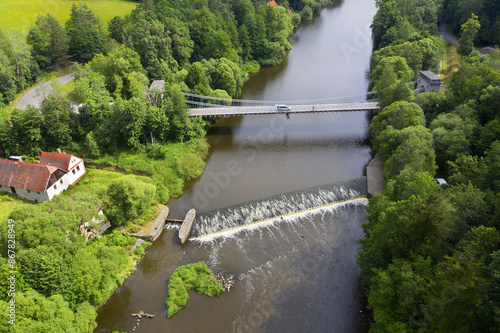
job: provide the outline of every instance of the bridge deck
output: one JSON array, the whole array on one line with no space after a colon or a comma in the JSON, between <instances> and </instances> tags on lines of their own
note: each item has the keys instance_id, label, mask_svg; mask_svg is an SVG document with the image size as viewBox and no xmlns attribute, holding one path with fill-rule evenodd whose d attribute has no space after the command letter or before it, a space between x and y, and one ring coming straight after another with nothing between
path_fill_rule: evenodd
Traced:
<instances>
[{"instance_id":1,"label":"bridge deck","mask_svg":"<svg viewBox=\"0 0 500 333\"><path fill-rule=\"evenodd\" d=\"M376 110L379 108L377 102L362 102L360 103L326 104L313 104L291 105L287 105L292 109L288 111L277 110L275 105L269 106L227 106L203 108L193 108L189 110L190 117L195 117L199 116L206 117L236 116L243 115L255 115L278 114L318 113L327 112L344 112L367 111Z\"/></svg>"}]
</instances>

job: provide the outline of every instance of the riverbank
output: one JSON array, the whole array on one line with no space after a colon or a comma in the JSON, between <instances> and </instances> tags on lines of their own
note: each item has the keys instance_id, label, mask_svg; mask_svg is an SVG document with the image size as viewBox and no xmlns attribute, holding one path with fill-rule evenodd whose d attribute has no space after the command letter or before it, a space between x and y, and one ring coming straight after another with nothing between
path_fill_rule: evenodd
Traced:
<instances>
[{"instance_id":1,"label":"riverbank","mask_svg":"<svg viewBox=\"0 0 500 333\"><path fill-rule=\"evenodd\" d=\"M139 329L145 332L180 331L290 331L297 330L363 332L367 330L367 318L359 278L359 270L354 261L357 253L366 211L363 205L340 204L287 217L287 223L271 223L232 235L224 235L205 241L192 241L179 245L176 226L168 226L163 235L150 247L133 274L99 310L97 332L131 330L135 324L130 314L141 310L156 315L154 319L142 322ZM205 170L200 177L186 184L183 195L168 202L172 218L182 219L189 208L196 208L198 216L237 205L243 208L249 202L323 185L347 181L363 176L365 167L371 160L371 149L366 144L368 121L366 113L355 112L338 114L296 115L289 119L279 115L220 118L208 131L207 140L211 147ZM321 12L313 21L302 23L291 38L293 46L284 62L276 67L262 68L244 85L242 99L283 100L353 95L366 92L371 47L358 44L359 52L346 59L339 46L354 43L357 33L371 21L370 10L375 7L374 2L356 0L338 4ZM166 281L177 267L204 259L215 274L234 275L238 281L228 294L216 299L193 294L186 307L168 321L164 302L167 296ZM307 304L314 301L315 307L296 308L296 304ZM245 216L255 214L256 210L248 209ZM284 198L283 207L294 204ZM306 66L297 66L301 57ZM224 224L221 218L216 224Z\"/></svg>"}]
</instances>

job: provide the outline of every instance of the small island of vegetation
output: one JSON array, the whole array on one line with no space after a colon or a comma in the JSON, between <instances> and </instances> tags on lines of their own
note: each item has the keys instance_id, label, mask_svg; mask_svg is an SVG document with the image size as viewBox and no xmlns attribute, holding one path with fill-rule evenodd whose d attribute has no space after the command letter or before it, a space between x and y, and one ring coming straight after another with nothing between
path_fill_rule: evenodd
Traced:
<instances>
[{"instance_id":1,"label":"small island of vegetation","mask_svg":"<svg viewBox=\"0 0 500 333\"><path fill-rule=\"evenodd\" d=\"M188 290L193 289L201 294L205 294L211 297L215 297L224 292L224 288L222 282L216 279L212 271L208 268L204 262L198 262L177 268L171 276L168 285L169 294L166 303L168 310L168 316L169 318L176 314L181 309L185 306L189 297Z\"/></svg>"}]
</instances>

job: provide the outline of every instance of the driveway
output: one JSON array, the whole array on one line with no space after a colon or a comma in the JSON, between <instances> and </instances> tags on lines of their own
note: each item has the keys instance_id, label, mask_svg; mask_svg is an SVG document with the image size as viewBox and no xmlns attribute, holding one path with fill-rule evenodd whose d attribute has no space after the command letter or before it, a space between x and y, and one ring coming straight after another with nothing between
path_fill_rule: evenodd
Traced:
<instances>
[{"instance_id":1,"label":"driveway","mask_svg":"<svg viewBox=\"0 0 500 333\"><path fill-rule=\"evenodd\" d=\"M41 102L50 92L52 88L51 82L47 82L33 88L23 95L19 101L16 107L20 109L26 109L27 105L32 105L37 108L40 106ZM62 77L58 79L61 84L64 84L74 79L76 74L73 73Z\"/></svg>"}]
</instances>

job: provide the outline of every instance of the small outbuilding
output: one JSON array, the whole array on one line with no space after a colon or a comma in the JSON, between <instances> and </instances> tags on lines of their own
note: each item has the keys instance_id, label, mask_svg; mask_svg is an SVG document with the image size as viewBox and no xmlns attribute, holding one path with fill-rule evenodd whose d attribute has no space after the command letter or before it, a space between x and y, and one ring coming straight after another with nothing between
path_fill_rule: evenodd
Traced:
<instances>
[{"instance_id":1,"label":"small outbuilding","mask_svg":"<svg viewBox=\"0 0 500 333\"><path fill-rule=\"evenodd\" d=\"M419 88L423 88L423 91L418 91L421 92L439 92L442 84L443 84L443 80L437 75L434 73L430 71L422 71L417 75L419 75L419 79L417 83L417 92Z\"/></svg>"},{"instance_id":2,"label":"small outbuilding","mask_svg":"<svg viewBox=\"0 0 500 333\"><path fill-rule=\"evenodd\" d=\"M163 80L154 80L151 84L149 89L151 90L155 88L158 89L163 92L164 91L165 81Z\"/></svg>"},{"instance_id":3,"label":"small outbuilding","mask_svg":"<svg viewBox=\"0 0 500 333\"><path fill-rule=\"evenodd\" d=\"M436 180L436 184L440 186L440 187L445 186L449 185L448 184L445 179L441 178L437 178Z\"/></svg>"}]
</instances>

